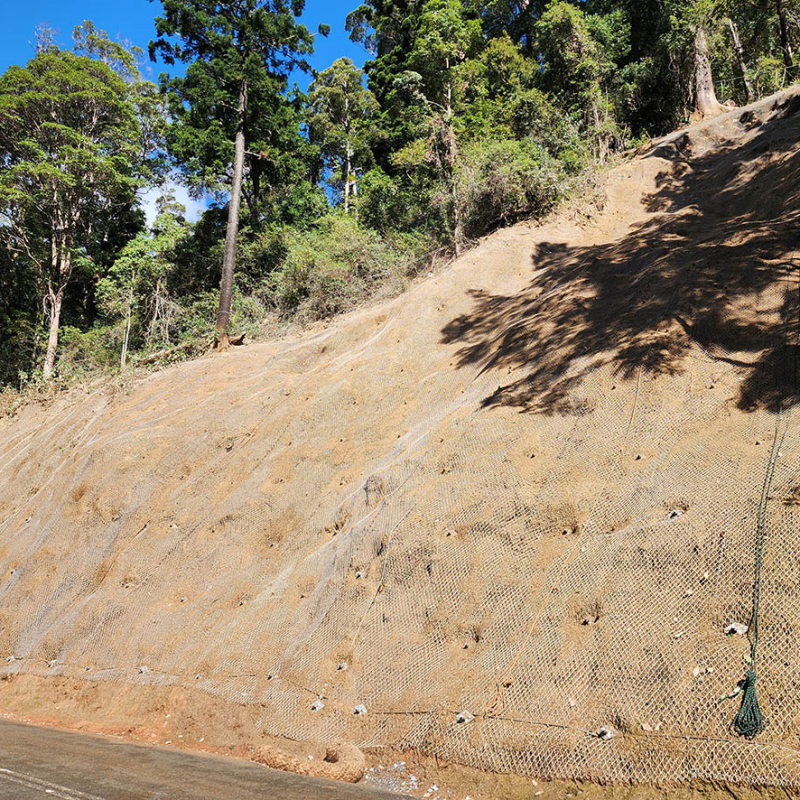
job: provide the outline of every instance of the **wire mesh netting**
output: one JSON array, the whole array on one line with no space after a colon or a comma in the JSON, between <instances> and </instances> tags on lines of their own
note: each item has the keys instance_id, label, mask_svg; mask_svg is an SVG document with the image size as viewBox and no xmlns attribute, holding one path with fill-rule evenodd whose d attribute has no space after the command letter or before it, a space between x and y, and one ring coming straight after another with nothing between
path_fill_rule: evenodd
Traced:
<instances>
[{"instance_id":1,"label":"wire mesh netting","mask_svg":"<svg viewBox=\"0 0 800 800\"><path fill-rule=\"evenodd\" d=\"M0 653L6 675L79 676L93 681L186 686L242 704L259 704L262 732L315 742L344 738L363 746L414 748L481 769L519 772L543 777L648 782L707 780L800 787L798 704L800 677L800 418L789 408L737 408L736 398L751 369L738 352L697 339L682 354L681 369L660 370L646 360L626 375L614 359L578 353L558 379L569 387L568 397L548 411L495 402L499 385L525 385L531 365L459 365L462 344L442 344L441 331L454 316L472 309L474 296L453 293L451 273L428 280L412 297L365 311L314 336L253 349L219 363L207 359L150 378L130 395L112 400L95 395L49 409L44 422L10 428L1 456ZM750 651L748 635L724 633L731 622L751 626L758 500L779 423L787 425L769 495L762 579L757 693L765 720L763 733L748 741L731 730ZM797 261L793 256L774 265L751 310L758 318L781 312L782 354L797 355ZM509 235L491 244L518 275L531 249ZM490 285L485 247L463 269L467 286Z\"/></svg>"}]
</instances>

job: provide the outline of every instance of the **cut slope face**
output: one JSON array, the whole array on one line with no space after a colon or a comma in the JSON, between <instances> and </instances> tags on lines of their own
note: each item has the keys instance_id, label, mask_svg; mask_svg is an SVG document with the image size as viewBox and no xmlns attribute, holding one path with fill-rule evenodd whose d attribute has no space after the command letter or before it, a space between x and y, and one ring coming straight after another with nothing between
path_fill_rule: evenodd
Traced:
<instances>
[{"instance_id":1,"label":"cut slope face","mask_svg":"<svg viewBox=\"0 0 800 800\"><path fill-rule=\"evenodd\" d=\"M126 396L68 397L49 411L28 408L0 425L0 663L7 675L65 676L145 691L152 683L184 686L258 708L261 732L297 739L411 747L479 768L565 778L648 781L704 779L800 786L800 546L800 414L797 390L799 315L800 92L794 91L677 134L611 174L604 211L587 227L563 218L544 228L520 226L497 233L445 271L393 301L347 316L320 333L251 347L176 367L144 380ZM750 623L757 519L766 508L766 546L762 573L757 694L766 719L763 734L747 742L729 728L740 700L720 701L746 675L749 641L722 633L728 622ZM759 505L775 436L783 437L766 503ZM607 741L592 734L610 725L617 735ZM476 718L458 723L462 709Z\"/></svg>"}]
</instances>

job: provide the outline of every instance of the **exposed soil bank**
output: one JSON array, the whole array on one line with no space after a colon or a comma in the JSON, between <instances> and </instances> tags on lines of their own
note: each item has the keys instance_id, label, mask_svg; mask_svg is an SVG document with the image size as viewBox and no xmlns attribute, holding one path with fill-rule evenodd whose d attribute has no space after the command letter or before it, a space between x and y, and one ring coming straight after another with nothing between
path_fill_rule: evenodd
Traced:
<instances>
[{"instance_id":1,"label":"exposed soil bank","mask_svg":"<svg viewBox=\"0 0 800 800\"><path fill-rule=\"evenodd\" d=\"M496 233L444 271L413 286L404 296L357 311L305 336L246 347L167 369L114 396L68 394L47 410L31 407L0 423L0 676L0 711L55 725L77 726L252 758L264 747L325 765L326 748L343 741L368 754L365 781L394 768L379 759L391 751L469 766L492 776L482 793L523 791L546 778L574 778L578 786L687 785L702 775L710 792L734 785L800 788L800 549L800 389L800 93L795 90L674 134L610 173L604 201L591 219L567 213L540 227L521 225ZM766 726L753 742L730 731L739 700L730 698L748 669L749 638L723 633L730 622L749 623L752 612L755 532L768 531L763 565L757 691ZM473 779L456 777L457 792Z\"/></svg>"}]
</instances>

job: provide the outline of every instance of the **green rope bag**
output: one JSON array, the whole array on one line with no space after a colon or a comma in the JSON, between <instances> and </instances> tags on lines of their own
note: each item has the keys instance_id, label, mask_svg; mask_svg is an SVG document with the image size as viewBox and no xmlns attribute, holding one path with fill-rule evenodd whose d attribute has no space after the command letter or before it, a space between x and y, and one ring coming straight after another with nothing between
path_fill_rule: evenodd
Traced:
<instances>
[{"instance_id":1,"label":"green rope bag","mask_svg":"<svg viewBox=\"0 0 800 800\"><path fill-rule=\"evenodd\" d=\"M759 626L762 574L765 547L767 520L767 509L771 487L778 459L788 430L790 413L786 415L785 424L781 435L781 423L785 417L781 408L776 421L776 428L761 495L757 517L755 567L754 574L751 634L750 667L745 677L742 702L733 722L734 730L743 737L752 738L763 731L763 720L755 690L756 678L756 661L759 639Z\"/></svg>"},{"instance_id":2,"label":"green rope bag","mask_svg":"<svg viewBox=\"0 0 800 800\"><path fill-rule=\"evenodd\" d=\"M735 731L740 735L747 738L753 738L763 730L763 720L755 691L756 673L751 669L746 676L744 686L744 692L741 706L734 719L733 723Z\"/></svg>"}]
</instances>

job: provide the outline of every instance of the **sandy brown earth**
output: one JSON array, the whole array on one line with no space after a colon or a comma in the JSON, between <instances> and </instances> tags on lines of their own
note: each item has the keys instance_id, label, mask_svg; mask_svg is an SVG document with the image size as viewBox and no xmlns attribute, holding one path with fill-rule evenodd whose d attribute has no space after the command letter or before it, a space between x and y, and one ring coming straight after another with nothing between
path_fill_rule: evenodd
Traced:
<instances>
[{"instance_id":1,"label":"sandy brown earth","mask_svg":"<svg viewBox=\"0 0 800 800\"><path fill-rule=\"evenodd\" d=\"M163 370L123 392L67 393L46 409L30 405L0 425L0 711L39 721L254 756L263 746L323 761L327 746L344 741L367 753L367 781L385 753L414 754L422 771L447 763L457 792L489 772L518 776L473 787L473 797L524 796L534 781L568 781L552 791L599 784L759 786L765 793L800 787L800 556L800 417L797 413L800 301L800 92L795 90L675 134L611 172L601 206L589 218L565 211L545 226L519 225L496 233L442 272L421 281L401 297L357 311L303 336L253 345ZM751 622L757 520L763 511L767 522L757 672L766 729L751 742L730 730L739 699L727 700L747 671L748 637L723 635L728 622ZM775 467L765 506L759 502L771 462Z\"/></svg>"}]
</instances>

